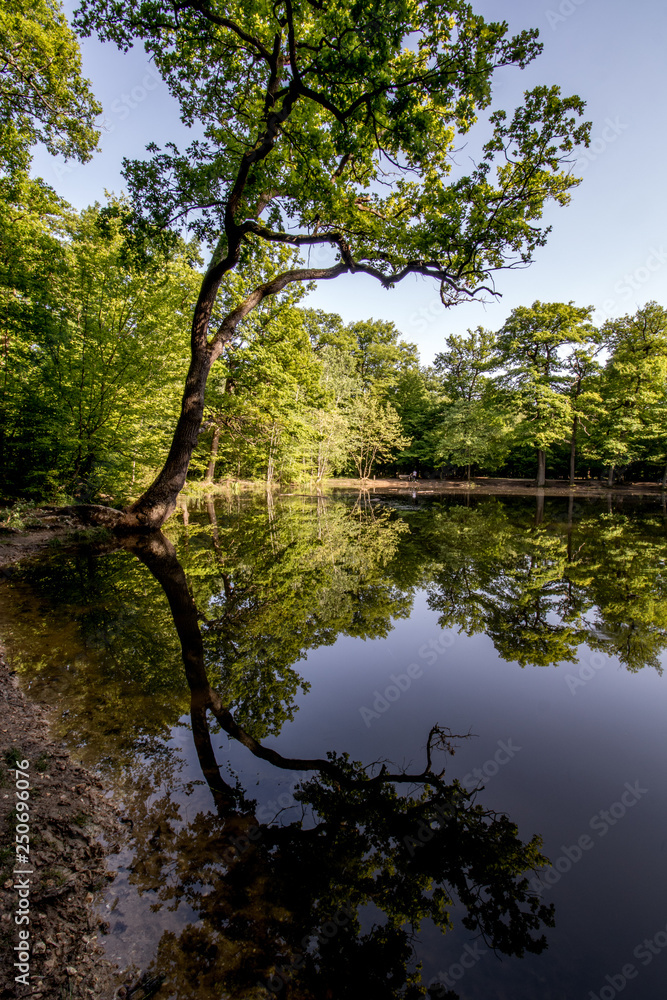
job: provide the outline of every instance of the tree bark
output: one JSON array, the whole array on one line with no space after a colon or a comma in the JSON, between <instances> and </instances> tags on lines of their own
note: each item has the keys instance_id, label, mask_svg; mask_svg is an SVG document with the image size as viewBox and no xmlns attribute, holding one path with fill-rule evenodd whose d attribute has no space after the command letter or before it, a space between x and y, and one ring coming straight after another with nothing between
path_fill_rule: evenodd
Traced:
<instances>
[{"instance_id":1,"label":"tree bark","mask_svg":"<svg viewBox=\"0 0 667 1000\"><path fill-rule=\"evenodd\" d=\"M542 449L537 449L537 476L536 485L539 487L544 487L546 480L546 452Z\"/></svg>"},{"instance_id":2,"label":"tree bark","mask_svg":"<svg viewBox=\"0 0 667 1000\"><path fill-rule=\"evenodd\" d=\"M607 484L609 488L613 487L614 481L614 475L615 465L610 463L608 474L608 480Z\"/></svg>"},{"instance_id":3,"label":"tree bark","mask_svg":"<svg viewBox=\"0 0 667 1000\"><path fill-rule=\"evenodd\" d=\"M220 427L216 425L213 436L211 448L210 458L205 479L206 482L212 483L214 479L215 467L218 452L220 437Z\"/></svg>"},{"instance_id":4,"label":"tree bark","mask_svg":"<svg viewBox=\"0 0 667 1000\"><path fill-rule=\"evenodd\" d=\"M191 362L186 380L180 415L165 465L154 482L146 491L126 512L133 524L140 528L156 530L170 517L176 507L178 495L184 486L191 457L197 442L204 409L204 396L207 379L212 362L211 352L205 347L193 350Z\"/></svg>"}]
</instances>

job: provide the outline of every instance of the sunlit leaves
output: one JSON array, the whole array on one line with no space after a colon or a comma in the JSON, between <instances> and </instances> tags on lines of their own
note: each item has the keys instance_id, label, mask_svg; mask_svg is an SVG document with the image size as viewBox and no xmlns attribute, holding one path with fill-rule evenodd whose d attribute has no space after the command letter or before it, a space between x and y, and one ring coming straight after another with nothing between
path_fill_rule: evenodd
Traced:
<instances>
[{"instance_id":1,"label":"sunlit leaves","mask_svg":"<svg viewBox=\"0 0 667 1000\"><path fill-rule=\"evenodd\" d=\"M492 134L472 175L449 182L452 150L491 101L494 71L508 65L526 66L540 51L536 30L509 36L506 22L487 22L463 2L370 3L346 5L290 4L182 3L173 11L151 2L84 0L78 19L81 28L126 48L140 38L181 106L182 119L200 133L184 152L169 143L146 161L125 164L133 194L145 213L162 225L188 225L195 234L216 244L222 233L231 254L239 233L260 215L268 227L263 238L290 240L295 235L326 240L352 270L365 267L385 282L400 278L406 266L445 282L448 300L476 291L495 270L517 260L527 261L546 236L538 221L546 200L564 202L574 181L562 166L576 144L587 142L587 126L576 124L584 106L578 98L562 99L557 88L537 87L509 120L500 112L491 117Z\"/></svg>"},{"instance_id":2,"label":"sunlit leaves","mask_svg":"<svg viewBox=\"0 0 667 1000\"><path fill-rule=\"evenodd\" d=\"M37 182L27 182L21 203L5 205L1 237L7 251L1 291L6 311L0 406L4 418L0 443L6 475L5 489L46 497L59 491L86 498L100 495L124 497L136 490L160 459L175 417L187 349L192 299L201 278L191 262L197 251L178 240L167 258L160 246L153 253L160 266L151 268L151 247L128 253L123 224L126 205L115 201L104 215L98 205L77 216Z\"/></svg>"},{"instance_id":3,"label":"sunlit leaves","mask_svg":"<svg viewBox=\"0 0 667 1000\"><path fill-rule=\"evenodd\" d=\"M58 0L32 0L28 7L19 0L4 0L0 10L0 169L12 171L29 166L30 146L41 140L52 154L61 154L84 161L89 160L96 147L99 134L94 121L102 110L90 91L89 82L81 76L81 62L78 44L67 23Z\"/></svg>"}]
</instances>

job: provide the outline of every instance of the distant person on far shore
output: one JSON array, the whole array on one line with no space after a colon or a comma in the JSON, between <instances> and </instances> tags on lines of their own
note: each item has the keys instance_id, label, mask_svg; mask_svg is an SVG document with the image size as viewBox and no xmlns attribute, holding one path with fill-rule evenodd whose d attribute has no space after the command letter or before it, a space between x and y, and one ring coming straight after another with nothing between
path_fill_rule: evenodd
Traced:
<instances>
[{"instance_id":1,"label":"distant person on far shore","mask_svg":"<svg viewBox=\"0 0 667 1000\"><path fill-rule=\"evenodd\" d=\"M414 480L416 480L417 476L417 472L415 469L412 474L413 481Z\"/></svg>"}]
</instances>

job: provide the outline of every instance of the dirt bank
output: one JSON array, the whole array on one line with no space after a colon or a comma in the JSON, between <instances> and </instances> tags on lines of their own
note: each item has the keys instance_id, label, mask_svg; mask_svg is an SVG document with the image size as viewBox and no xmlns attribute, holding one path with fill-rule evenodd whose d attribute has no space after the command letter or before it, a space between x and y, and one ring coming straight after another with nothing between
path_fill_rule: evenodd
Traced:
<instances>
[{"instance_id":1,"label":"dirt bank","mask_svg":"<svg viewBox=\"0 0 667 1000\"><path fill-rule=\"evenodd\" d=\"M3 523L0 527L0 568L37 554L44 549L50 546L74 545L86 540L82 535L88 536L90 532L81 532L81 526L71 517L43 512L39 509L30 512L29 516L19 522L21 527L10 527Z\"/></svg>"},{"instance_id":2,"label":"dirt bank","mask_svg":"<svg viewBox=\"0 0 667 1000\"><path fill-rule=\"evenodd\" d=\"M3 833L0 854L0 935L4 955L0 968L0 996L5 997L41 997L47 1000L94 997L105 1000L114 996L120 983L113 967L103 959L98 935L105 930L97 924L92 912L92 902L114 875L106 870L105 857L123 835L123 826L100 781L71 760L66 749L51 738L47 709L29 701L19 687L18 679L7 664L4 649L0 648L0 827ZM17 833L17 783L25 789L24 772L28 774L29 854L17 855L16 837L25 837L25 823ZM28 931L29 987L14 980L24 970L15 968L16 946L27 940L18 931Z\"/></svg>"}]
</instances>

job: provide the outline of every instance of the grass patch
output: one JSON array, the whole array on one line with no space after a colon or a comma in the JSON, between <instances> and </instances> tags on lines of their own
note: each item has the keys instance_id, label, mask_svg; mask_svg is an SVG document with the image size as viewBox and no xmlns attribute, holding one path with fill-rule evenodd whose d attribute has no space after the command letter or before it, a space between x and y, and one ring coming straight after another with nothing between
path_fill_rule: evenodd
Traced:
<instances>
[{"instance_id":1,"label":"grass patch","mask_svg":"<svg viewBox=\"0 0 667 1000\"><path fill-rule=\"evenodd\" d=\"M6 765L10 768L16 768L19 762L24 760L23 750L19 747L13 747L4 752L4 758Z\"/></svg>"},{"instance_id":2,"label":"grass patch","mask_svg":"<svg viewBox=\"0 0 667 1000\"><path fill-rule=\"evenodd\" d=\"M48 867L41 872L40 878L40 882L45 885L52 882L55 887L59 887L67 881L67 877L62 870L54 867Z\"/></svg>"},{"instance_id":3,"label":"grass patch","mask_svg":"<svg viewBox=\"0 0 667 1000\"><path fill-rule=\"evenodd\" d=\"M17 501L10 507L0 510L0 531L14 532L17 531L23 531L31 527L39 526L41 522L34 515L38 507L34 502L21 501Z\"/></svg>"}]
</instances>

